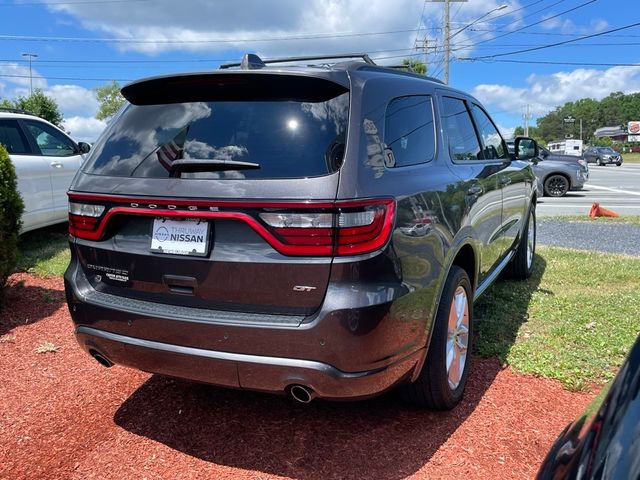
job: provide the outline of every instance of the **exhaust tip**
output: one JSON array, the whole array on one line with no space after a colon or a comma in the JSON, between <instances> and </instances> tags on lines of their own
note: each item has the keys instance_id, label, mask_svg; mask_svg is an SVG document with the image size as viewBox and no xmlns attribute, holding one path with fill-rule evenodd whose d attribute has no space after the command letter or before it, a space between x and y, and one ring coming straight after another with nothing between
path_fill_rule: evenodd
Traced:
<instances>
[{"instance_id":1,"label":"exhaust tip","mask_svg":"<svg viewBox=\"0 0 640 480\"><path fill-rule=\"evenodd\" d=\"M304 386L300 385L294 385L290 387L289 392L292 398L300 403L308 404L315 398L316 394L310 389Z\"/></svg>"},{"instance_id":2,"label":"exhaust tip","mask_svg":"<svg viewBox=\"0 0 640 480\"><path fill-rule=\"evenodd\" d=\"M114 365L113 363L104 356L98 352L93 350L90 350L89 352L95 360L103 366L108 368Z\"/></svg>"}]
</instances>

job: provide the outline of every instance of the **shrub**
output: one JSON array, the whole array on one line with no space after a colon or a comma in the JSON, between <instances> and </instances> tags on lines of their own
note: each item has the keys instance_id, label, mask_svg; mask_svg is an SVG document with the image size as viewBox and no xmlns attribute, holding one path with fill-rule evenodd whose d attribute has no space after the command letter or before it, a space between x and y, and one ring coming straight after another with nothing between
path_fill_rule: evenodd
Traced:
<instances>
[{"instance_id":1,"label":"shrub","mask_svg":"<svg viewBox=\"0 0 640 480\"><path fill-rule=\"evenodd\" d=\"M24 209L24 204L17 190L17 179L15 169L4 146L0 145L0 306L4 296L4 287L9 276L13 271L15 267L17 258L17 252L18 236L21 224L21 216Z\"/></svg>"}]
</instances>

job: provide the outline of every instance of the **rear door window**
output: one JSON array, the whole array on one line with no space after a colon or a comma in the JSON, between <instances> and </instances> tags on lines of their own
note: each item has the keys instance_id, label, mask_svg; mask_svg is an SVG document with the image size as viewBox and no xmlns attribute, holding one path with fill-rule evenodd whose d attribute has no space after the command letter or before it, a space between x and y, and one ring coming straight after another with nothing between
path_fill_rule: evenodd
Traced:
<instances>
[{"instance_id":1,"label":"rear door window","mask_svg":"<svg viewBox=\"0 0 640 480\"><path fill-rule=\"evenodd\" d=\"M4 145L9 154L31 154L31 151L28 142L17 121L8 119L0 120L0 144Z\"/></svg>"},{"instance_id":2,"label":"rear door window","mask_svg":"<svg viewBox=\"0 0 640 480\"><path fill-rule=\"evenodd\" d=\"M442 116L443 127L447 135L448 141L448 145L451 158L455 161L477 160L482 158L479 140L470 115L465 102L461 99L450 97L442 97L442 104L443 109Z\"/></svg>"},{"instance_id":3,"label":"rear door window","mask_svg":"<svg viewBox=\"0 0 640 480\"><path fill-rule=\"evenodd\" d=\"M435 151L435 137L432 101L430 96L407 96L394 99L389 104L386 111L385 119L384 142L388 150L385 154L394 160L386 164L397 167L419 164L427 162L433 159Z\"/></svg>"},{"instance_id":4,"label":"rear door window","mask_svg":"<svg viewBox=\"0 0 640 480\"><path fill-rule=\"evenodd\" d=\"M240 179L249 178L300 178L325 175L335 171L341 165L346 137L349 103L349 93L344 93L325 101L278 100L274 101L206 101L153 105L129 105L112 124L93 148L84 167L84 172L100 175L157 178L176 176L188 178ZM259 168L242 168L234 169L218 166L225 162L247 162L258 164ZM177 166L187 163L199 164L198 171L182 171L176 175Z\"/></svg>"}]
</instances>

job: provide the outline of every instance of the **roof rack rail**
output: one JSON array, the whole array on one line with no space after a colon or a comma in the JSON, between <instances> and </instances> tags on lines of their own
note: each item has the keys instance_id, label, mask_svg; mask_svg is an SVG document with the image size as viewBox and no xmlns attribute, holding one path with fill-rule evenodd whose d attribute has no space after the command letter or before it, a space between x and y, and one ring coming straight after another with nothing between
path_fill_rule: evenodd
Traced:
<instances>
[{"instance_id":1,"label":"roof rack rail","mask_svg":"<svg viewBox=\"0 0 640 480\"><path fill-rule=\"evenodd\" d=\"M361 58L366 64L376 65L374 61L365 53L355 53L351 54L322 55L310 56L286 57L281 58L267 59L263 60L258 56L254 54L245 54L241 62L235 63L220 64L219 69L228 69L234 67L240 67L243 69L256 69L263 68L266 64L318 60L342 59L357 58Z\"/></svg>"},{"instance_id":2,"label":"roof rack rail","mask_svg":"<svg viewBox=\"0 0 640 480\"><path fill-rule=\"evenodd\" d=\"M0 107L0 112L23 114L27 115L36 116L36 115L31 112L21 109L4 107Z\"/></svg>"}]
</instances>

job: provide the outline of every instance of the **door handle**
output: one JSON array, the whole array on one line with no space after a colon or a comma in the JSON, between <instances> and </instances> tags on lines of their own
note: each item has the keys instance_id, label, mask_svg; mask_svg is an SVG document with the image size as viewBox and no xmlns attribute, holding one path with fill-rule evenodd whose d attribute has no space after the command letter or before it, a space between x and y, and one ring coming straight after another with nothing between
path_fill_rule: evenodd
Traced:
<instances>
[{"instance_id":1,"label":"door handle","mask_svg":"<svg viewBox=\"0 0 640 480\"><path fill-rule=\"evenodd\" d=\"M500 186L504 186L508 185L513 182L512 181L509 177L506 176L502 177L501 177L499 182L500 184Z\"/></svg>"},{"instance_id":2,"label":"door handle","mask_svg":"<svg viewBox=\"0 0 640 480\"><path fill-rule=\"evenodd\" d=\"M468 196L476 196L482 194L483 190L481 186L479 185L473 185L467 189L466 194Z\"/></svg>"},{"instance_id":3,"label":"door handle","mask_svg":"<svg viewBox=\"0 0 640 480\"><path fill-rule=\"evenodd\" d=\"M57 161L52 161L50 164L51 167L58 168L62 168L63 166L63 164L61 162Z\"/></svg>"}]
</instances>

